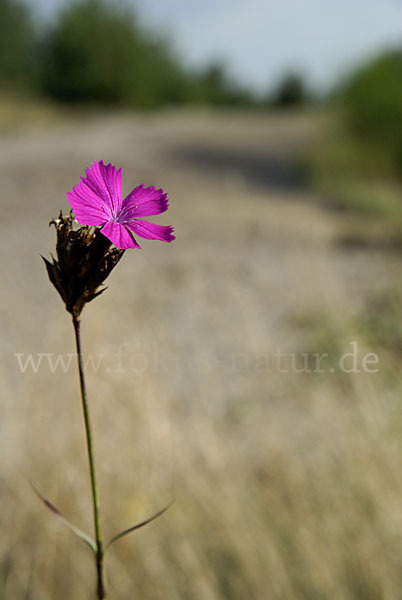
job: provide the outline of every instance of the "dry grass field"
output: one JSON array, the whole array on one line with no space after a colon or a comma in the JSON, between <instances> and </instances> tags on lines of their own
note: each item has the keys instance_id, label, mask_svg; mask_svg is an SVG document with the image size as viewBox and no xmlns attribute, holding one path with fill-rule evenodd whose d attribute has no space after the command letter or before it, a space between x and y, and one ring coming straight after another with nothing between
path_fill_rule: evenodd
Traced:
<instances>
[{"instance_id":1,"label":"dry grass field","mask_svg":"<svg viewBox=\"0 0 402 600\"><path fill-rule=\"evenodd\" d=\"M0 448L0 600L86 600L93 597L93 562L88 550L39 503L28 484L29 479L77 525L92 532L89 481L76 364L51 370L48 357L74 353L73 332L68 314L48 280L40 257L54 250L55 233L48 220L69 207L64 193L76 184L91 160L102 159L123 166L123 192L142 182L163 187L171 194L171 209L157 221L175 226L177 238L171 246L145 241L142 250L127 253L108 281L108 291L83 311L83 352L94 359L87 370L106 537L146 517L174 498L174 506L159 520L115 544L108 557L109 600L399 600L402 596L402 414L400 406L401 380L395 355L371 341L360 324L375 301L393 291L402 273L400 254L375 239L385 237L380 224L330 209L303 186L294 162L322 134L324 115L170 111L145 114L110 113L47 119L15 129L4 129L0 139L1 229L0 241L2 334ZM379 353L379 373L343 373L336 367L340 354L351 351L353 341L357 341L359 364L367 352ZM287 358L279 366L274 355L328 352L322 373L295 372ZM22 373L17 355L24 364L30 353L36 361L43 355L36 373L29 365ZM344 243L369 232L373 243Z\"/></svg>"}]
</instances>

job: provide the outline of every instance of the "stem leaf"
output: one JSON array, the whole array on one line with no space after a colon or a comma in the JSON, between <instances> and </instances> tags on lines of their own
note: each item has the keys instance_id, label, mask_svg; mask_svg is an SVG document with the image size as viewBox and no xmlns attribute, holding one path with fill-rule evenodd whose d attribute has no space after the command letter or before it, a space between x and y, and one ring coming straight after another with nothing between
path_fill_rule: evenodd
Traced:
<instances>
[{"instance_id":1,"label":"stem leaf","mask_svg":"<svg viewBox=\"0 0 402 600\"><path fill-rule=\"evenodd\" d=\"M126 535L138 529L139 529L155 520L162 515L171 507L175 500L171 500L165 507L150 517L143 521L139 522L139 523L124 530L112 537L110 541L105 545L105 550L121 538Z\"/></svg>"},{"instance_id":2,"label":"stem leaf","mask_svg":"<svg viewBox=\"0 0 402 600\"><path fill-rule=\"evenodd\" d=\"M42 495L33 484L31 481L30 484L34 492L37 496L50 511L59 518L62 523L66 526L91 548L95 555L96 553L96 545L94 541L84 532L73 524L67 519L63 515L58 508Z\"/></svg>"}]
</instances>

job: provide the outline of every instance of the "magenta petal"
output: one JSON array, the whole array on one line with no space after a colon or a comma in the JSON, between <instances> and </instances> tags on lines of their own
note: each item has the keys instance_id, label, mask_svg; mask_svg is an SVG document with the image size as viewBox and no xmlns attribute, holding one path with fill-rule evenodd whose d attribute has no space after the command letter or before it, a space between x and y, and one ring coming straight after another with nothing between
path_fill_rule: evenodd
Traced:
<instances>
[{"instance_id":1,"label":"magenta petal","mask_svg":"<svg viewBox=\"0 0 402 600\"><path fill-rule=\"evenodd\" d=\"M87 187L100 198L109 210L112 216L116 216L121 207L122 201L122 169L117 170L115 165L109 164L105 165L103 161L95 161L86 171L86 178L81 178L81 184Z\"/></svg>"},{"instance_id":2,"label":"magenta petal","mask_svg":"<svg viewBox=\"0 0 402 600\"><path fill-rule=\"evenodd\" d=\"M104 204L100 201L99 197L86 186L80 184L75 186L72 191L67 192L67 197L77 220L77 221L83 225L89 225L100 226L110 219L110 215Z\"/></svg>"},{"instance_id":3,"label":"magenta petal","mask_svg":"<svg viewBox=\"0 0 402 600\"><path fill-rule=\"evenodd\" d=\"M120 217L121 220L130 220L136 217L140 217L156 215L164 212L168 209L169 203L168 194L164 193L163 189L158 189L154 186L152 186L145 188L143 183L141 185L132 190L124 200L122 206Z\"/></svg>"},{"instance_id":4,"label":"magenta petal","mask_svg":"<svg viewBox=\"0 0 402 600\"><path fill-rule=\"evenodd\" d=\"M170 226L165 226L157 224L152 223L145 221L135 219L131 221L126 223L126 226L130 228L134 233L146 239L154 239L169 242L173 241L176 238L173 234L174 229Z\"/></svg>"},{"instance_id":5,"label":"magenta petal","mask_svg":"<svg viewBox=\"0 0 402 600\"><path fill-rule=\"evenodd\" d=\"M116 247L121 249L136 248L140 248L140 245L137 243L132 234L125 226L120 224L113 221L108 221L101 230L102 234L106 236Z\"/></svg>"},{"instance_id":6,"label":"magenta petal","mask_svg":"<svg viewBox=\"0 0 402 600\"><path fill-rule=\"evenodd\" d=\"M81 183L74 187L73 190L67 193L68 199L76 217L79 222L84 225L101 225L110 219L115 217L120 209L122 202L122 173L121 169L117 170L115 166L110 164L105 166L102 160L99 162L95 161L86 171L86 177L81 177Z\"/></svg>"}]
</instances>

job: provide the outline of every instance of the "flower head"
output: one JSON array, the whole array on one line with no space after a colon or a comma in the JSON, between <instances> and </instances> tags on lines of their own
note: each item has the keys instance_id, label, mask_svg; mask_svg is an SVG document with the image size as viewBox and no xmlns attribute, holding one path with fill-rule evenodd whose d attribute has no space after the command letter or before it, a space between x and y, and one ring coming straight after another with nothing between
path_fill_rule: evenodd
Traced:
<instances>
[{"instance_id":1,"label":"flower head","mask_svg":"<svg viewBox=\"0 0 402 600\"><path fill-rule=\"evenodd\" d=\"M124 250L113 248L111 242L96 229L86 226L82 227L77 230L73 229L74 218L70 215L64 216L60 213L59 217L49 223L57 228L57 242L56 246L57 256L50 261L43 257L50 280L57 290L64 301L67 311L78 318L85 305L103 292L106 288L99 289L124 254Z\"/></svg>"},{"instance_id":2,"label":"flower head","mask_svg":"<svg viewBox=\"0 0 402 600\"><path fill-rule=\"evenodd\" d=\"M111 164L105 165L103 161L94 161L86 171L86 177L82 177L80 183L67 193L68 199L77 220L80 224L101 227L101 233L105 236L119 249L136 248L141 248L134 236L135 234L143 238L170 242L175 239L172 227L151 223L140 218L159 214L167 211L169 202L168 194L154 186L146 187L142 184L131 191L123 201L122 196L122 170Z\"/></svg>"}]
</instances>

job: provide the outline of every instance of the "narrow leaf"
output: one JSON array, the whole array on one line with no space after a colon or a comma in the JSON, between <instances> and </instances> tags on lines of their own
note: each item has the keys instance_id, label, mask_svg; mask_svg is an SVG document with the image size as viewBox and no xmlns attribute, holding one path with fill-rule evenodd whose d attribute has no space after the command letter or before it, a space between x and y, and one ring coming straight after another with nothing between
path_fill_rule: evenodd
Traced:
<instances>
[{"instance_id":1,"label":"narrow leaf","mask_svg":"<svg viewBox=\"0 0 402 600\"><path fill-rule=\"evenodd\" d=\"M64 517L60 510L42 495L33 484L31 481L30 484L33 490L38 497L49 510L59 518L61 522L65 525L79 537L83 541L90 547L92 551L96 554L96 545L94 541L86 534L80 529L74 525Z\"/></svg>"},{"instance_id":2,"label":"narrow leaf","mask_svg":"<svg viewBox=\"0 0 402 600\"><path fill-rule=\"evenodd\" d=\"M133 526L126 529L112 537L110 541L105 545L105 550L118 540L124 536L150 523L155 520L159 517L163 515L173 504L174 500L171 500L165 507L149 518Z\"/></svg>"}]
</instances>

